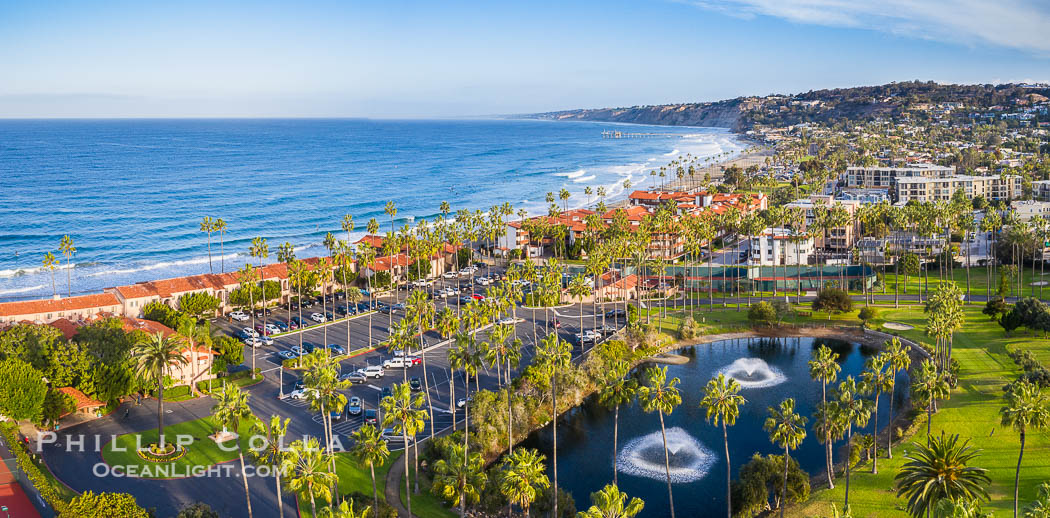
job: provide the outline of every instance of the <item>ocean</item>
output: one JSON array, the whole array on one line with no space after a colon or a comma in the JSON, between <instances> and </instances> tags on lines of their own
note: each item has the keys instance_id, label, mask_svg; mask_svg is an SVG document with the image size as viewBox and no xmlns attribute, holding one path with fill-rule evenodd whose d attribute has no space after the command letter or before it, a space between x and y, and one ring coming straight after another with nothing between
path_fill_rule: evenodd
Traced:
<instances>
[{"instance_id":1,"label":"ocean","mask_svg":"<svg viewBox=\"0 0 1050 518\"><path fill-rule=\"evenodd\" d=\"M384 233L391 227L383 205L392 200L399 210L394 226L434 220L443 200L455 209L484 209L507 202L534 215L546 213L545 193L566 188L572 193L569 206L591 205L583 190L605 186L611 200L624 196L622 182L628 178L635 188L652 184L649 171L687 153L700 157L740 153L746 145L725 129L525 120L171 119L163 120L0 120L0 301L42 298L52 295L52 274L41 267L42 256L51 250L63 263L54 273L59 294L66 293L65 260L58 251L59 239L68 233L77 246L71 273L73 294L94 293L111 286L208 272L207 235L199 231L201 217L223 218L229 227L224 242L226 272L247 263L247 247L254 236L267 238L273 263L279 243L292 242L301 258L326 253L320 241L329 230L345 239L339 225L344 214L352 214L357 228L354 239L363 234L368 218L377 218ZM604 130L660 133L650 138L602 139ZM220 271L219 235L212 235L213 271Z\"/></svg>"}]
</instances>

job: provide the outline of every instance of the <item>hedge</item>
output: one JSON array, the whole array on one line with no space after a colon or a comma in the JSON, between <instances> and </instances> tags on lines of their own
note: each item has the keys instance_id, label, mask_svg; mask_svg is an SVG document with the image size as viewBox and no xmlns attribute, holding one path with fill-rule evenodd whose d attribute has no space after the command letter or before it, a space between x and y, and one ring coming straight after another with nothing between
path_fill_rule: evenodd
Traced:
<instances>
[{"instance_id":1,"label":"hedge","mask_svg":"<svg viewBox=\"0 0 1050 518\"><path fill-rule=\"evenodd\" d=\"M67 503L30 457L24 445L17 439L14 426L8 422L0 425L0 430L11 451L15 454L18 465L27 476L43 498L58 514L62 514L67 509Z\"/></svg>"}]
</instances>

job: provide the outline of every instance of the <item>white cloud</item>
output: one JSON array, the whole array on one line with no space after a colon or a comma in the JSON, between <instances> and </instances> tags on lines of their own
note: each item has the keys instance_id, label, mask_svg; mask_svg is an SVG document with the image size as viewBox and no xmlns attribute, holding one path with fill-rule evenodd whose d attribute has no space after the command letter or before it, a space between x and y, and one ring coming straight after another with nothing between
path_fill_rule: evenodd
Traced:
<instances>
[{"instance_id":1,"label":"white cloud","mask_svg":"<svg viewBox=\"0 0 1050 518\"><path fill-rule=\"evenodd\" d=\"M692 0L690 4L731 15L748 18L758 15L777 17L796 23L878 30L898 35L973 45L991 45L1017 49L1050 57L1050 3L1045 0Z\"/></svg>"}]
</instances>

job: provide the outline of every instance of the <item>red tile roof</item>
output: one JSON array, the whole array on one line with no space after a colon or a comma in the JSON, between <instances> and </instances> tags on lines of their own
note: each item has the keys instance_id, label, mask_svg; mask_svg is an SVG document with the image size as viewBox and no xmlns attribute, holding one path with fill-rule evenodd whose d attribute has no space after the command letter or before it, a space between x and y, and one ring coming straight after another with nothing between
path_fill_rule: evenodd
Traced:
<instances>
[{"instance_id":1,"label":"red tile roof","mask_svg":"<svg viewBox=\"0 0 1050 518\"><path fill-rule=\"evenodd\" d=\"M0 303L0 316L15 316L89 309L111 306L119 306L120 303L112 293L102 293L64 298Z\"/></svg>"},{"instance_id":2,"label":"red tile roof","mask_svg":"<svg viewBox=\"0 0 1050 518\"><path fill-rule=\"evenodd\" d=\"M56 390L71 397L75 403L76 410L93 409L105 406L105 403L88 397L84 393L77 389L72 387L63 387Z\"/></svg>"},{"instance_id":3,"label":"red tile roof","mask_svg":"<svg viewBox=\"0 0 1050 518\"><path fill-rule=\"evenodd\" d=\"M76 335L79 325L68 319L64 318L60 318L47 324L62 332L66 339L72 339Z\"/></svg>"}]
</instances>

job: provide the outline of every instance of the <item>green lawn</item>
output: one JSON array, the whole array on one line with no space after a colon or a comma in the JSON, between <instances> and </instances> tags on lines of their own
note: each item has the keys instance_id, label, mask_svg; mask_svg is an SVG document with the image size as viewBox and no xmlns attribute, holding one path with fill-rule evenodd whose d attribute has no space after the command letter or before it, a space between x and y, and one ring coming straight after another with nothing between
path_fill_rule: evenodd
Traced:
<instances>
[{"instance_id":1,"label":"green lawn","mask_svg":"<svg viewBox=\"0 0 1050 518\"><path fill-rule=\"evenodd\" d=\"M104 447L102 454L104 461L111 466L135 466L137 470L147 467L154 471L161 466L170 469L171 476L164 474L143 478L168 478L186 476L187 469L197 466L208 466L237 459L238 455L236 449L225 451L208 436L221 429L210 416L165 427L165 437L168 442L173 442L178 435L192 436L193 442L187 448L187 453L180 459L167 463L155 463L144 460L136 452L137 445L144 447L157 441L158 437L157 429L153 429L137 434L127 434L119 436L115 440ZM251 423L243 423L238 431L241 436L241 447L247 450L251 427ZM123 448L127 451L115 451L115 448Z\"/></svg>"},{"instance_id":2,"label":"green lawn","mask_svg":"<svg viewBox=\"0 0 1050 518\"><path fill-rule=\"evenodd\" d=\"M431 481L421 474L419 483L421 492L412 494L412 514L424 518L455 518L459 514L446 507L444 500L435 495L431 491ZM400 495L403 503L406 503L406 487L403 479L400 485ZM414 470L410 464L410 473L414 473ZM412 475L410 475L410 481L412 481Z\"/></svg>"},{"instance_id":3,"label":"green lawn","mask_svg":"<svg viewBox=\"0 0 1050 518\"><path fill-rule=\"evenodd\" d=\"M1007 355L1007 349L1027 348L1039 353L1044 362L1050 357L1050 341L1015 333L1014 337L1005 337L1002 329L973 307L966 310L964 331L956 334L954 352L962 367L959 385L933 418L932 433L956 433L971 440L971 444L982 451L976 465L988 469L992 482L989 492L991 500L985 507L1001 517L1012 514L1013 479L1019 450L1019 441L1016 433L999 425L999 409L1002 404L1002 386L1017 377L1019 370ZM911 443L926 440L926 426L919 426L916 435L898 443L892 459L879 458L879 475L870 474L870 464L857 468L851 480L850 502L855 516L905 516L903 501L895 497L893 480ZM1020 480L1021 506L1035 498L1038 484L1050 480L1050 435L1044 431L1040 433L1029 433ZM839 479L834 490L817 490L807 504L788 510L792 516L830 516L832 502L841 510L844 499L844 480ZM886 310L884 319L915 325L916 329L900 333L914 340L929 340L924 337L925 316L920 310Z\"/></svg>"}]
</instances>

